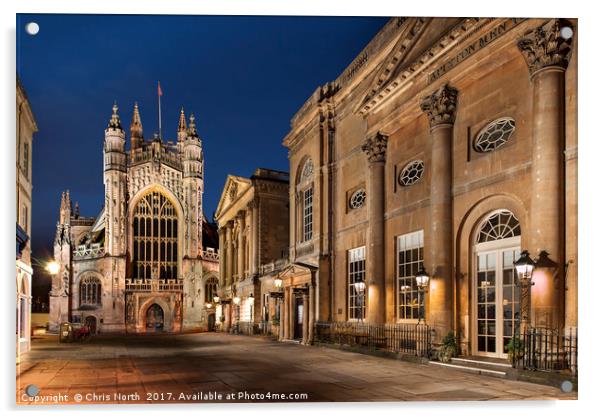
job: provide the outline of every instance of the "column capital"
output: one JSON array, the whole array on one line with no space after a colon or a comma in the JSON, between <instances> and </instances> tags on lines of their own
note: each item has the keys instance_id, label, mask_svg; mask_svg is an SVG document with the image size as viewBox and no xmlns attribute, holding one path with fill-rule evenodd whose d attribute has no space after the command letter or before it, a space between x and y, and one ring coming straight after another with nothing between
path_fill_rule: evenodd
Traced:
<instances>
[{"instance_id":1,"label":"column capital","mask_svg":"<svg viewBox=\"0 0 602 419\"><path fill-rule=\"evenodd\" d=\"M386 153L388 138L388 136L384 134L379 131L372 137L368 138L362 146L362 150L366 153L368 157L368 161L371 163L378 162L385 162L386 158Z\"/></svg>"},{"instance_id":2,"label":"column capital","mask_svg":"<svg viewBox=\"0 0 602 419\"><path fill-rule=\"evenodd\" d=\"M530 73L532 77L537 72L547 67L559 67L563 69L567 68L570 58L572 50L573 26L568 20L562 19L553 19L543 25L528 32L518 41L517 45L524 57Z\"/></svg>"},{"instance_id":3,"label":"column capital","mask_svg":"<svg viewBox=\"0 0 602 419\"><path fill-rule=\"evenodd\" d=\"M457 106L457 98L458 90L446 84L442 86L429 96L422 99L420 106L422 111L427 113L429 120L429 124L431 129L441 125L453 125L455 121Z\"/></svg>"},{"instance_id":4,"label":"column capital","mask_svg":"<svg viewBox=\"0 0 602 419\"><path fill-rule=\"evenodd\" d=\"M246 211L243 210L239 210L236 215L236 216L239 221L239 222L243 222L246 215Z\"/></svg>"}]
</instances>

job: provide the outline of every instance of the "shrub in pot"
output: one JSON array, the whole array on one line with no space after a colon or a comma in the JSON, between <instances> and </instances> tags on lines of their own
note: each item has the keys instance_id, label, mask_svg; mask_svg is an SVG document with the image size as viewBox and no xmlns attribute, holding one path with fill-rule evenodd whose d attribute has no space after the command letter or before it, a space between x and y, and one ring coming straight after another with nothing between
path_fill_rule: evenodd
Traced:
<instances>
[{"instance_id":1,"label":"shrub in pot","mask_svg":"<svg viewBox=\"0 0 602 419\"><path fill-rule=\"evenodd\" d=\"M452 330L443 338L442 344L438 352L438 359L442 362L450 362L452 357L457 356L457 343L456 338Z\"/></svg>"}]
</instances>

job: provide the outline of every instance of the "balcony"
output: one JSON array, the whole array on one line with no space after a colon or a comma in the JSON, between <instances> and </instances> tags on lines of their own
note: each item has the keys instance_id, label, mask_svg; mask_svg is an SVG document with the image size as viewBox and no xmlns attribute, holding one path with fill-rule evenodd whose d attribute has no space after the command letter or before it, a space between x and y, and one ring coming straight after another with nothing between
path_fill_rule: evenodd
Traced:
<instances>
[{"instance_id":1,"label":"balcony","mask_svg":"<svg viewBox=\"0 0 602 419\"><path fill-rule=\"evenodd\" d=\"M214 250L216 249L210 248L206 248L206 250L203 250L201 256L202 259L214 262L219 262L219 253Z\"/></svg>"},{"instance_id":2,"label":"balcony","mask_svg":"<svg viewBox=\"0 0 602 419\"><path fill-rule=\"evenodd\" d=\"M98 258L104 256L105 252L104 247L101 247L100 243L94 243L89 246L85 245L81 245L77 246L76 250L73 251L74 260L80 260Z\"/></svg>"},{"instance_id":3,"label":"balcony","mask_svg":"<svg viewBox=\"0 0 602 419\"><path fill-rule=\"evenodd\" d=\"M133 279L126 279L125 287L126 291L145 292L183 292L183 282L180 280L155 280Z\"/></svg>"}]
</instances>

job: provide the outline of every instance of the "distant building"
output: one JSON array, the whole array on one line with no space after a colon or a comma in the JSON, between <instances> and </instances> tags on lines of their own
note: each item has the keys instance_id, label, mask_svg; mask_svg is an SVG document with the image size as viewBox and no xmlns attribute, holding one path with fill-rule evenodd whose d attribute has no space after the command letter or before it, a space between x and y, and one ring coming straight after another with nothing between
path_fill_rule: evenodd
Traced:
<instances>
[{"instance_id":1,"label":"distant building","mask_svg":"<svg viewBox=\"0 0 602 419\"><path fill-rule=\"evenodd\" d=\"M284 291L283 338L311 341L315 323L354 322L415 325L422 318L433 329L436 344L450 331L457 337L463 354L506 358L508 344L522 320L532 326L561 331L577 327L577 20L552 19L476 18L412 18L392 18L335 81L318 88L295 115L283 144L288 148L290 165L290 267L281 273ZM533 276L530 312L521 312L520 287L515 285L514 263L523 249L541 261ZM418 288L415 277L422 265L431 276L427 290Z\"/></svg>"},{"instance_id":2,"label":"distant building","mask_svg":"<svg viewBox=\"0 0 602 419\"><path fill-rule=\"evenodd\" d=\"M31 257L31 219L32 197L32 156L33 134L38 130L29 101L19 78L17 78L16 91L16 201L16 300L17 317L16 332L17 360L21 354L30 350L31 335L31 282L33 273Z\"/></svg>"},{"instance_id":3,"label":"distant building","mask_svg":"<svg viewBox=\"0 0 602 419\"><path fill-rule=\"evenodd\" d=\"M270 292L275 291L274 280L278 271L286 265L288 259L289 223L288 197L289 183L288 173L274 170L259 168L248 178L230 175L227 179L215 215L219 228L220 250L220 285L218 293L220 300L216 308L218 320L223 331L235 329L243 333L261 330L277 334L277 329L280 307L270 297Z\"/></svg>"},{"instance_id":4,"label":"distant building","mask_svg":"<svg viewBox=\"0 0 602 419\"><path fill-rule=\"evenodd\" d=\"M95 332L121 332L138 333L206 330L210 325L209 312L205 304L206 285L218 279L218 244L216 227L205 218L203 212L204 164L202 145L192 114L187 127L185 115L181 110L176 142L164 142L157 136L150 140L144 139L141 118L136 104L130 128L130 148L126 151L126 136L115 105L105 135L103 150L105 195L103 208L97 217L81 217L77 203L73 206L69 191L63 192L54 245L55 258L61 267L59 274L54 276L50 296L50 330L57 330L61 322L69 321L87 324Z\"/></svg>"}]
</instances>

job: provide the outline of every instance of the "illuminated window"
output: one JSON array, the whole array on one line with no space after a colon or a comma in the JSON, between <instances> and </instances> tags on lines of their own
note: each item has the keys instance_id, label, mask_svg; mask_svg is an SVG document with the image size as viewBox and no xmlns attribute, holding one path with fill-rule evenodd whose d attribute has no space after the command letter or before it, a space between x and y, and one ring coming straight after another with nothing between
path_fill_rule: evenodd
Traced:
<instances>
[{"instance_id":1,"label":"illuminated window","mask_svg":"<svg viewBox=\"0 0 602 419\"><path fill-rule=\"evenodd\" d=\"M348 251L348 319L353 320L363 320L365 317L365 295L366 291L365 286L365 245ZM357 283L363 283L364 285L363 290L355 285Z\"/></svg>"},{"instance_id":2,"label":"illuminated window","mask_svg":"<svg viewBox=\"0 0 602 419\"><path fill-rule=\"evenodd\" d=\"M178 222L176 210L171 202L164 196L158 192L151 192L141 198L134 209L133 226L133 279L178 279L177 269L178 253Z\"/></svg>"},{"instance_id":3,"label":"illuminated window","mask_svg":"<svg viewBox=\"0 0 602 419\"><path fill-rule=\"evenodd\" d=\"M302 195L303 199L303 208L302 212L303 220L303 241L307 241L312 239L313 233L313 186L303 191Z\"/></svg>"},{"instance_id":4,"label":"illuminated window","mask_svg":"<svg viewBox=\"0 0 602 419\"><path fill-rule=\"evenodd\" d=\"M521 233L520 224L517 218L510 211L502 210L495 213L486 220L482 226L478 236L477 242L481 243L519 236Z\"/></svg>"},{"instance_id":5,"label":"illuminated window","mask_svg":"<svg viewBox=\"0 0 602 419\"><path fill-rule=\"evenodd\" d=\"M474 148L477 152L486 153L497 149L505 144L511 137L515 130L515 122L513 118L505 117L496 120L487 125L477 136L474 143Z\"/></svg>"},{"instance_id":6,"label":"illuminated window","mask_svg":"<svg viewBox=\"0 0 602 419\"><path fill-rule=\"evenodd\" d=\"M217 295L218 281L217 279L213 278L206 280L205 289L205 301L209 303L213 303L213 297Z\"/></svg>"},{"instance_id":7,"label":"illuminated window","mask_svg":"<svg viewBox=\"0 0 602 419\"><path fill-rule=\"evenodd\" d=\"M415 276L424 260L424 235L422 230L415 232L403 235L397 237L397 247L398 251L397 270L398 308L398 319L415 319L424 318L424 291L419 290L416 283Z\"/></svg>"}]
</instances>

